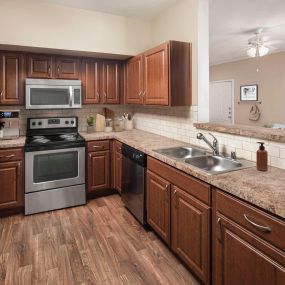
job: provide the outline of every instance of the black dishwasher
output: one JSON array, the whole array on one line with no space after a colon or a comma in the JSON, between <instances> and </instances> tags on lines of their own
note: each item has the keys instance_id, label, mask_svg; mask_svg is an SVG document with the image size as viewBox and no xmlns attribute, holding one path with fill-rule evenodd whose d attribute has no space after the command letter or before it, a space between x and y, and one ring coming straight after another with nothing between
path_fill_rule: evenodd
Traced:
<instances>
[{"instance_id":1,"label":"black dishwasher","mask_svg":"<svg viewBox=\"0 0 285 285\"><path fill-rule=\"evenodd\" d=\"M146 224L146 202L145 179L147 159L146 154L127 145L123 143L122 148L122 189L121 194L122 200L126 207L138 220L138 221L144 225Z\"/></svg>"}]
</instances>

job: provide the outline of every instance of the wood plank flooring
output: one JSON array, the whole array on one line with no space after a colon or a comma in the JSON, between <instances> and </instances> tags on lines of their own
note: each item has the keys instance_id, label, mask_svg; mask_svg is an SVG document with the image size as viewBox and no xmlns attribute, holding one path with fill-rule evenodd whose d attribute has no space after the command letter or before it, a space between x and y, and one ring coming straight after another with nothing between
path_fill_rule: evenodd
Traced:
<instances>
[{"instance_id":1,"label":"wood plank flooring","mask_svg":"<svg viewBox=\"0 0 285 285\"><path fill-rule=\"evenodd\" d=\"M118 194L89 201L88 205L29 216L17 215L0 219L0 284L6 285L29 284L67 285L88 284L116 285L124 284L135 285L145 284L149 285L156 284L194 285L199 284L191 274L156 236L153 232L144 230L128 211L124 207Z\"/></svg>"}]
</instances>

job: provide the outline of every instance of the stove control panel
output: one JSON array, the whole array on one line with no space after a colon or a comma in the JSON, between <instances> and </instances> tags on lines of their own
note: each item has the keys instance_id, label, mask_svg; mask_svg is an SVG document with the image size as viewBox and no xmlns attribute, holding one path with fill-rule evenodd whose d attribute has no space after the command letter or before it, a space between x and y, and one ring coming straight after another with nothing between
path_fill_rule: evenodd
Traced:
<instances>
[{"instance_id":1,"label":"stove control panel","mask_svg":"<svg viewBox=\"0 0 285 285\"><path fill-rule=\"evenodd\" d=\"M29 119L29 129L45 129L64 128L76 128L77 126L77 118L75 117L66 117L62 118L33 118Z\"/></svg>"}]
</instances>

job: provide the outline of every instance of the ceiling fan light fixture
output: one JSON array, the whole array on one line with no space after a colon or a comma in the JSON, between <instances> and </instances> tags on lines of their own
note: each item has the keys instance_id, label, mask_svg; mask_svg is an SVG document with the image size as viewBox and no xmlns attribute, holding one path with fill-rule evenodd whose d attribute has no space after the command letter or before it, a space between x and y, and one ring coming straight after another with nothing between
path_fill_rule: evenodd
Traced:
<instances>
[{"instance_id":1,"label":"ceiling fan light fixture","mask_svg":"<svg viewBox=\"0 0 285 285\"><path fill-rule=\"evenodd\" d=\"M269 48L263 45L260 46L256 45L258 46L253 46L248 49L247 51L247 55L251 57L260 57L264 56L269 53Z\"/></svg>"}]
</instances>

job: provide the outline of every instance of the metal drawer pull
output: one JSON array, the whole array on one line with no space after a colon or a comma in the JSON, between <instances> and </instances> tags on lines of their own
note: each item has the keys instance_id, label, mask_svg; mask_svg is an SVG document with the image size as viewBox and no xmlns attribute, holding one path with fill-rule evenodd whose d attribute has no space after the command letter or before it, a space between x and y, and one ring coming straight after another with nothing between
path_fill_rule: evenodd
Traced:
<instances>
[{"instance_id":1,"label":"metal drawer pull","mask_svg":"<svg viewBox=\"0 0 285 285\"><path fill-rule=\"evenodd\" d=\"M93 148L104 148L104 146L98 146L94 145Z\"/></svg>"},{"instance_id":2,"label":"metal drawer pull","mask_svg":"<svg viewBox=\"0 0 285 285\"><path fill-rule=\"evenodd\" d=\"M247 221L252 225L260 230L264 232L271 232L271 228L267 226L263 226L255 223L248 218L246 214L244 214L244 217L246 220Z\"/></svg>"},{"instance_id":3,"label":"metal drawer pull","mask_svg":"<svg viewBox=\"0 0 285 285\"><path fill-rule=\"evenodd\" d=\"M10 159L16 156L13 154L11 155L6 155L8 156L1 155L0 158L1 160L3 158Z\"/></svg>"}]
</instances>

